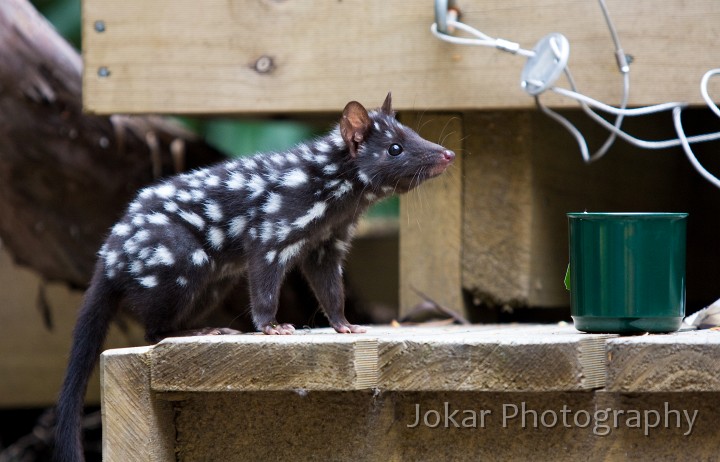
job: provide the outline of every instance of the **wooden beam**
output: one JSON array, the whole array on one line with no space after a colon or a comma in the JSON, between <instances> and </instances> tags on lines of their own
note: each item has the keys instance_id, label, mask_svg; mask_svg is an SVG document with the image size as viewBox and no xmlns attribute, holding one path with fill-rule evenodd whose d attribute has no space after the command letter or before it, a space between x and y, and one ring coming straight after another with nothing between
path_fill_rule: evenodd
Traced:
<instances>
[{"instance_id":1,"label":"wooden beam","mask_svg":"<svg viewBox=\"0 0 720 462\"><path fill-rule=\"evenodd\" d=\"M438 142L457 153L454 165L441 176L422 185L416 190L401 197L400 208L400 315L406 314L422 299L416 291L421 291L435 302L462 315L466 315L462 294L462 283L461 279L463 187L463 121L460 116L434 113L411 113L402 117L403 122L410 127L419 128L421 135L427 139Z\"/></svg>"},{"instance_id":2,"label":"wooden beam","mask_svg":"<svg viewBox=\"0 0 720 462\"><path fill-rule=\"evenodd\" d=\"M277 336L249 335L167 339L155 346L149 356L152 374L151 387L157 392L291 391L301 389L311 391L342 391L375 389L401 391L563 391L592 389L604 386L605 341L609 336L581 334L571 327L533 325L519 326L465 326L398 328L379 326L362 335L335 334L331 329L316 329L311 332L299 331L293 336Z\"/></svg>"},{"instance_id":3,"label":"wooden beam","mask_svg":"<svg viewBox=\"0 0 720 462\"><path fill-rule=\"evenodd\" d=\"M465 174L468 179L464 185L464 217L462 232L462 285L473 295L474 304L524 306L529 303L530 287L531 248L533 239L532 220L532 185L531 114L527 111L497 111L484 113L473 112L465 114L464 121L467 133L472 133L465 142Z\"/></svg>"},{"instance_id":4,"label":"wooden beam","mask_svg":"<svg viewBox=\"0 0 720 462\"><path fill-rule=\"evenodd\" d=\"M720 392L720 364L715 360L720 352L720 333L707 330L702 331L684 332L667 335L655 335L635 337L627 337L609 340L607 347L607 390L611 392L629 393L652 392Z\"/></svg>"},{"instance_id":5,"label":"wooden beam","mask_svg":"<svg viewBox=\"0 0 720 462\"><path fill-rule=\"evenodd\" d=\"M102 407L103 429L103 460L110 462L135 461L157 462L175 460L174 444L175 436L172 402L156 399L155 393L150 391L150 366L147 357L151 347L137 347L105 351L101 356Z\"/></svg>"},{"instance_id":6,"label":"wooden beam","mask_svg":"<svg viewBox=\"0 0 720 462\"><path fill-rule=\"evenodd\" d=\"M97 113L240 113L310 111L338 111L351 98L370 104L392 89L399 109L447 110L532 107L535 102L519 88L520 72L526 59L483 47L463 47L442 42L429 33L435 15L431 2L367 0L345 0L320 4L308 0L266 1L124 0L84 0L83 7L84 98L86 110ZM677 100L702 103L698 87L702 73L718 65L711 48L716 35L715 22L720 13L720 3L713 0L667 0L659 7L655 0L620 1L607 2L625 51L633 55L631 106ZM619 101L622 87L610 36L597 2L513 0L471 1L460 2L463 21L494 37L508 38L530 49L547 33L562 32L571 43L570 67L582 92L612 104ZM571 100L552 98L553 105L575 106Z\"/></svg>"}]
</instances>

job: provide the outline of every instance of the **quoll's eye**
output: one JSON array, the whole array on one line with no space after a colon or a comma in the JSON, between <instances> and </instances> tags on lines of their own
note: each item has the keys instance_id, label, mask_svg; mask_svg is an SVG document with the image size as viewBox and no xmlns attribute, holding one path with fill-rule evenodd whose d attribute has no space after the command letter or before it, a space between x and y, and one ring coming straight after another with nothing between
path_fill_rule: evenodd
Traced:
<instances>
[{"instance_id":1,"label":"quoll's eye","mask_svg":"<svg viewBox=\"0 0 720 462\"><path fill-rule=\"evenodd\" d=\"M402 153L403 149L401 145L397 144L392 144L388 149L388 154L392 156L396 156Z\"/></svg>"}]
</instances>

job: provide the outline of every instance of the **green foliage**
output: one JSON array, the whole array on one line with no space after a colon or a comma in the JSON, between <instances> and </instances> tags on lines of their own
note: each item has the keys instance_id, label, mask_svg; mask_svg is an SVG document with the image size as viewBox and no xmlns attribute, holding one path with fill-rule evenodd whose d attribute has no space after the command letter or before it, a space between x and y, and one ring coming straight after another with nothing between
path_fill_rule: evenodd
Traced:
<instances>
[{"instance_id":1,"label":"green foliage","mask_svg":"<svg viewBox=\"0 0 720 462\"><path fill-rule=\"evenodd\" d=\"M51 22L61 35L78 49L80 49L81 37L81 0L32 0L33 5Z\"/></svg>"}]
</instances>

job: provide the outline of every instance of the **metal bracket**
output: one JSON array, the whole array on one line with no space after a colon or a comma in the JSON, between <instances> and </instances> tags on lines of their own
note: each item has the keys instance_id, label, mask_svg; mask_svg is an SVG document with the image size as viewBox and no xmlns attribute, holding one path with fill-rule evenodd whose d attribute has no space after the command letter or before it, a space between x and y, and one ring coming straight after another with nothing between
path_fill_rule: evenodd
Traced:
<instances>
[{"instance_id":1,"label":"metal bracket","mask_svg":"<svg viewBox=\"0 0 720 462\"><path fill-rule=\"evenodd\" d=\"M459 19L460 13L455 0L435 0L435 21L438 33L449 34L453 32L448 26L447 19L455 20Z\"/></svg>"}]
</instances>

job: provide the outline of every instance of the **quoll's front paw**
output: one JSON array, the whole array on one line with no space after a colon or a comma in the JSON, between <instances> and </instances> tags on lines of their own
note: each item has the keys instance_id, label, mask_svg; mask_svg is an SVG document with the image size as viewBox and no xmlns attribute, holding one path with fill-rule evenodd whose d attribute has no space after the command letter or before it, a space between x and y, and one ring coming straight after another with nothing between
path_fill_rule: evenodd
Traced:
<instances>
[{"instance_id":1,"label":"quoll's front paw","mask_svg":"<svg viewBox=\"0 0 720 462\"><path fill-rule=\"evenodd\" d=\"M331 324L335 331L339 333L365 333L368 331L364 327L357 325L351 324L345 320L344 322L332 323Z\"/></svg>"},{"instance_id":2,"label":"quoll's front paw","mask_svg":"<svg viewBox=\"0 0 720 462\"><path fill-rule=\"evenodd\" d=\"M261 330L264 334L269 335L289 335L294 333L295 329L293 325L285 323L283 324L271 323L266 325L262 326Z\"/></svg>"}]
</instances>

